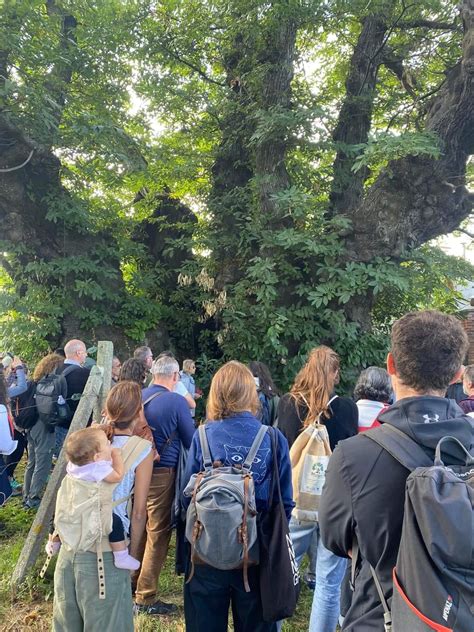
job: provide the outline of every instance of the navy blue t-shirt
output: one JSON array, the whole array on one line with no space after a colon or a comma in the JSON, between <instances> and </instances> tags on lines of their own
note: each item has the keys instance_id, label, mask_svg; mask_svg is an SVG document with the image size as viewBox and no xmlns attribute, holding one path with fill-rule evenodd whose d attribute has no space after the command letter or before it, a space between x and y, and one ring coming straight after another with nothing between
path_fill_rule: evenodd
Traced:
<instances>
[{"instance_id":1,"label":"navy blue t-shirt","mask_svg":"<svg viewBox=\"0 0 474 632\"><path fill-rule=\"evenodd\" d=\"M243 411L223 420L206 423L206 435L208 440L212 461L219 461L226 466L237 465L242 465L262 424L249 412ZM265 511L268 507L269 495L273 469L272 449L270 435L266 435L250 468L254 479L257 511ZM288 444L282 433L278 430L274 429L277 439L278 466L283 504L288 520L294 507L292 485L292 475ZM183 482L185 486L193 474L203 470L202 452L198 432L196 432L188 455ZM189 498L184 498L184 505L189 504ZM275 489L275 500L277 493Z\"/></svg>"},{"instance_id":2,"label":"navy blue t-shirt","mask_svg":"<svg viewBox=\"0 0 474 632\"><path fill-rule=\"evenodd\" d=\"M165 443L172 434L176 433L169 447L164 450L157 467L176 467L178 462L181 442L185 448L189 449L195 429L194 421L191 416L188 404L184 397L176 393L169 391L166 387L154 384L142 390L142 401L145 402L152 394L161 393L145 406L145 417L152 430L157 450L161 454Z\"/></svg>"}]
</instances>

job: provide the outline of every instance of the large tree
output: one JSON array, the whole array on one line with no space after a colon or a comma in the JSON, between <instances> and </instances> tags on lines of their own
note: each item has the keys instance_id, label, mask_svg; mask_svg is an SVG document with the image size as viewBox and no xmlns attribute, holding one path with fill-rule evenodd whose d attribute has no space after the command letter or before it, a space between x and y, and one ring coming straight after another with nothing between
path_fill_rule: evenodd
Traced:
<instances>
[{"instance_id":1,"label":"large tree","mask_svg":"<svg viewBox=\"0 0 474 632\"><path fill-rule=\"evenodd\" d=\"M0 213L6 304L18 335L53 344L71 335L111 337L123 345L146 339L177 346L178 351L264 359L290 376L303 353L319 341L334 345L353 367L378 359L387 323L400 312L396 305L427 305L430 283L445 283L450 267L421 245L460 226L473 210L467 170L474 139L474 1L428 0L410 5L398 0L364 2L279 0L271 3L240 0L123 3L117 0L94 3L80 0L6 2L0 27ZM452 269L460 278L469 272L458 264ZM432 260L439 262L443 273L432 270Z\"/></svg>"}]
</instances>

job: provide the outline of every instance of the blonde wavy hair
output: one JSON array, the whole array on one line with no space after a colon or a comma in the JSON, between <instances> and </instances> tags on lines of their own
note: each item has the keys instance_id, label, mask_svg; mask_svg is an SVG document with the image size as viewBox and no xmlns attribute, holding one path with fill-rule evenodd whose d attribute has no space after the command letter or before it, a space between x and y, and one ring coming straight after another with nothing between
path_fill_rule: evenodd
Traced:
<instances>
[{"instance_id":1,"label":"blonde wavy hair","mask_svg":"<svg viewBox=\"0 0 474 632\"><path fill-rule=\"evenodd\" d=\"M298 408L306 407L308 412L303 422L305 426L316 422L321 415L327 419L332 415L328 403L335 385L338 381L340 361L337 353L330 348L323 345L313 349L310 353L307 361L296 377L290 393Z\"/></svg>"},{"instance_id":2,"label":"blonde wavy hair","mask_svg":"<svg viewBox=\"0 0 474 632\"><path fill-rule=\"evenodd\" d=\"M47 375L53 372L64 363L65 358L58 354L54 353L50 353L39 361L33 373L33 381L37 382Z\"/></svg>"},{"instance_id":3,"label":"blonde wavy hair","mask_svg":"<svg viewBox=\"0 0 474 632\"><path fill-rule=\"evenodd\" d=\"M243 364L237 361L229 361L218 370L214 376L211 383L207 406L207 420L217 420L229 417L234 414L241 412L248 411L256 415L260 407L254 378L250 370Z\"/></svg>"}]
</instances>

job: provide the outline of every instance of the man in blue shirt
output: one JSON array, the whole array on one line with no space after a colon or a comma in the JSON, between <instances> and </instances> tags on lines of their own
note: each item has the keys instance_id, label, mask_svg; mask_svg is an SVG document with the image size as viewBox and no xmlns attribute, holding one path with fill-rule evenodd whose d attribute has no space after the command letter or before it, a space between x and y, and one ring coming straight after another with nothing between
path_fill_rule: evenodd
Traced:
<instances>
[{"instance_id":1,"label":"man in blue shirt","mask_svg":"<svg viewBox=\"0 0 474 632\"><path fill-rule=\"evenodd\" d=\"M182 442L185 449L189 449L195 428L188 404L184 398L173 391L180 378L178 362L173 358L168 356L161 356L152 364L151 371L154 380L151 385L143 390L142 396L146 420L152 430L159 458L155 462L147 503L147 539L136 590L136 611L151 614L170 614L178 609L172 604L167 604L157 599L157 587L160 573L166 558L171 534L171 508L174 500L176 471Z\"/></svg>"}]
</instances>

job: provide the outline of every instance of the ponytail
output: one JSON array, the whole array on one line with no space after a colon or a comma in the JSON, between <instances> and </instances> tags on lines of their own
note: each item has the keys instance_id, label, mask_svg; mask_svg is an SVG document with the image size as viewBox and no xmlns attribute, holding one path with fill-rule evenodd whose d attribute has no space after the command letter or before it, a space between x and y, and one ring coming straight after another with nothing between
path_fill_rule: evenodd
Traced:
<instances>
[{"instance_id":1,"label":"ponytail","mask_svg":"<svg viewBox=\"0 0 474 632\"><path fill-rule=\"evenodd\" d=\"M112 441L115 433L115 422L106 420L106 423L105 423L100 426L101 428L105 433L109 441Z\"/></svg>"}]
</instances>

